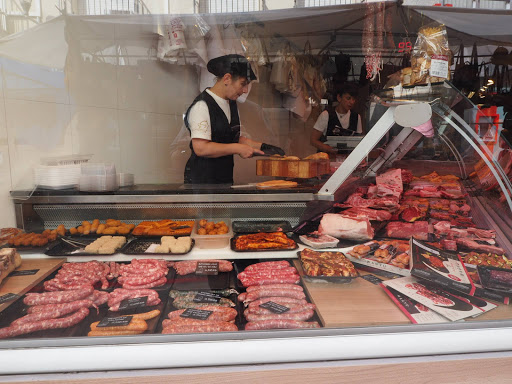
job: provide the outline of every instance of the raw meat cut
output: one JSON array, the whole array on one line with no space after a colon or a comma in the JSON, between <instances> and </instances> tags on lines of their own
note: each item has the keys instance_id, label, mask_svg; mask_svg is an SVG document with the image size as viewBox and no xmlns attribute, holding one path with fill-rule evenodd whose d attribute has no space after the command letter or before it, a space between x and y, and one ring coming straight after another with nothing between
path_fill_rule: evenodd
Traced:
<instances>
[{"instance_id":1,"label":"raw meat cut","mask_svg":"<svg viewBox=\"0 0 512 384\"><path fill-rule=\"evenodd\" d=\"M420 240L426 241L428 240L429 226L427 221L417 221L412 223L396 222L391 222L387 224L386 229L386 233L388 237L398 238L403 239L409 239L410 237L414 237Z\"/></svg>"},{"instance_id":2,"label":"raw meat cut","mask_svg":"<svg viewBox=\"0 0 512 384\"><path fill-rule=\"evenodd\" d=\"M313 248L331 248L336 247L339 241L338 239L331 236L324 234L320 234L317 230L309 234L299 236L299 238L304 244L309 246Z\"/></svg>"},{"instance_id":3,"label":"raw meat cut","mask_svg":"<svg viewBox=\"0 0 512 384\"><path fill-rule=\"evenodd\" d=\"M348 197L344 204L334 204L335 207L346 207L381 208L389 210L399 208L399 198L394 196L384 197L380 197L368 199L364 198L361 193L354 193Z\"/></svg>"},{"instance_id":4,"label":"raw meat cut","mask_svg":"<svg viewBox=\"0 0 512 384\"><path fill-rule=\"evenodd\" d=\"M382 221L386 221L390 219L392 215L388 211L380 210L376 210L368 208L360 207L354 207L338 213L341 215L346 217L357 218L368 218L369 220Z\"/></svg>"},{"instance_id":5,"label":"raw meat cut","mask_svg":"<svg viewBox=\"0 0 512 384\"><path fill-rule=\"evenodd\" d=\"M393 196L399 198L403 191L402 174L401 169L392 169L380 175L376 176L377 192L378 197Z\"/></svg>"},{"instance_id":6,"label":"raw meat cut","mask_svg":"<svg viewBox=\"0 0 512 384\"><path fill-rule=\"evenodd\" d=\"M367 240L372 239L374 235L374 231L368 219L358 219L345 217L338 214L332 214L328 213L323 215L319 227L318 232L342 239L359 240Z\"/></svg>"},{"instance_id":7,"label":"raw meat cut","mask_svg":"<svg viewBox=\"0 0 512 384\"><path fill-rule=\"evenodd\" d=\"M496 246L485 244L481 244L472 239L464 238L456 238L457 245L458 245L471 250L483 252L488 253L494 253L499 255L503 255L505 253L504 249Z\"/></svg>"}]
</instances>

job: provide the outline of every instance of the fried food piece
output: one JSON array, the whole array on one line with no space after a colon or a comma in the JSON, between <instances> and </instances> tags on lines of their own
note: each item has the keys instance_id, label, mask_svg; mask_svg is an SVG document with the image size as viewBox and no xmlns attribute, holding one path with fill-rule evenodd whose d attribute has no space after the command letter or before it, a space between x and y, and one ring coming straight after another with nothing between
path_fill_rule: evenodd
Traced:
<instances>
[{"instance_id":1,"label":"fried food piece","mask_svg":"<svg viewBox=\"0 0 512 384\"><path fill-rule=\"evenodd\" d=\"M123 224L121 222L120 220L111 219L107 219L106 222L106 226L109 227L117 227Z\"/></svg>"},{"instance_id":2,"label":"fried food piece","mask_svg":"<svg viewBox=\"0 0 512 384\"><path fill-rule=\"evenodd\" d=\"M89 235L91 231L91 225L90 223L88 224L83 226L83 234L85 235Z\"/></svg>"},{"instance_id":3,"label":"fried food piece","mask_svg":"<svg viewBox=\"0 0 512 384\"><path fill-rule=\"evenodd\" d=\"M201 219L199 222L200 227L205 227L207 223L207 220L205 219Z\"/></svg>"},{"instance_id":4,"label":"fried food piece","mask_svg":"<svg viewBox=\"0 0 512 384\"><path fill-rule=\"evenodd\" d=\"M104 224L99 224L99 225L96 231L97 234L103 234L106 227L106 225Z\"/></svg>"},{"instance_id":5,"label":"fried food piece","mask_svg":"<svg viewBox=\"0 0 512 384\"><path fill-rule=\"evenodd\" d=\"M58 226L56 230L58 235L62 237L63 236L65 236L66 230L63 224L62 224Z\"/></svg>"},{"instance_id":6,"label":"fried food piece","mask_svg":"<svg viewBox=\"0 0 512 384\"><path fill-rule=\"evenodd\" d=\"M77 228L73 227L74 228L70 228L69 231L70 235L76 235L78 232Z\"/></svg>"},{"instance_id":7,"label":"fried food piece","mask_svg":"<svg viewBox=\"0 0 512 384\"><path fill-rule=\"evenodd\" d=\"M78 233L83 234L84 230L84 228L81 224L81 226L78 226L77 229Z\"/></svg>"},{"instance_id":8,"label":"fried food piece","mask_svg":"<svg viewBox=\"0 0 512 384\"><path fill-rule=\"evenodd\" d=\"M197 232L199 236L200 235L205 235L207 234L207 230L204 228L199 228Z\"/></svg>"},{"instance_id":9,"label":"fried food piece","mask_svg":"<svg viewBox=\"0 0 512 384\"><path fill-rule=\"evenodd\" d=\"M91 233L96 233L97 230L100 224L100 223L99 219L94 219L91 225Z\"/></svg>"},{"instance_id":10,"label":"fried food piece","mask_svg":"<svg viewBox=\"0 0 512 384\"><path fill-rule=\"evenodd\" d=\"M115 227L106 227L103 231L102 233L106 235L112 235L117 234L117 228Z\"/></svg>"}]
</instances>

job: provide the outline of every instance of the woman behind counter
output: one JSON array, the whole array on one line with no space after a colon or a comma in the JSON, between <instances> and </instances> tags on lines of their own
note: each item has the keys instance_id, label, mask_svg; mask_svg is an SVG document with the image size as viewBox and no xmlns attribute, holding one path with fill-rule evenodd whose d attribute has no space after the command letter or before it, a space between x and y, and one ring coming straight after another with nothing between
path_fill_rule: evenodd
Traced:
<instances>
[{"instance_id":1,"label":"woman behind counter","mask_svg":"<svg viewBox=\"0 0 512 384\"><path fill-rule=\"evenodd\" d=\"M190 146L192 153L185 167L184 180L186 184L233 184L234 153L245 159L258 154L279 154L284 155L284 151L278 147L254 141L240 135L240 120L237 107L236 99L248 91L248 84L256 78L246 58L235 54L223 56L210 60L207 65L208 71L218 77L214 86L206 89L200 94L196 98L188 109L184 118L185 124L191 135L191 142Z\"/></svg>"},{"instance_id":2,"label":"woman behind counter","mask_svg":"<svg viewBox=\"0 0 512 384\"><path fill-rule=\"evenodd\" d=\"M339 104L333 109L327 109L321 113L316 122L311 133L310 140L310 144L315 147L319 151L337 155L337 149L325 144L327 136L350 136L356 134L362 134L362 130L361 117L356 113L351 111L355 105L358 94L358 87L354 84L347 83L336 89L336 97Z\"/></svg>"}]
</instances>

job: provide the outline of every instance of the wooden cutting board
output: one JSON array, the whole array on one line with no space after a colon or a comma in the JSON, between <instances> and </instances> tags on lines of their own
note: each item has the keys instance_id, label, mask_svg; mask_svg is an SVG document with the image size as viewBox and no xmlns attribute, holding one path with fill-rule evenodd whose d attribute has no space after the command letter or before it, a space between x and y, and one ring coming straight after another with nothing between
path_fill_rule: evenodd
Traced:
<instances>
[{"instance_id":1,"label":"wooden cutting board","mask_svg":"<svg viewBox=\"0 0 512 384\"><path fill-rule=\"evenodd\" d=\"M4 279L0 285L0 297L10 293L22 296L40 282L61 266L66 260L65 258L39 259L22 259L22 264L14 271L39 270L36 274L32 275L16 276L9 276ZM2 311L15 301L15 300L0 304L0 311Z\"/></svg>"},{"instance_id":2,"label":"wooden cutting board","mask_svg":"<svg viewBox=\"0 0 512 384\"><path fill-rule=\"evenodd\" d=\"M266 159L258 159L256 162L256 174L259 176L273 176L280 177L303 178L310 178L330 173L330 164L329 160L288 160Z\"/></svg>"}]
</instances>

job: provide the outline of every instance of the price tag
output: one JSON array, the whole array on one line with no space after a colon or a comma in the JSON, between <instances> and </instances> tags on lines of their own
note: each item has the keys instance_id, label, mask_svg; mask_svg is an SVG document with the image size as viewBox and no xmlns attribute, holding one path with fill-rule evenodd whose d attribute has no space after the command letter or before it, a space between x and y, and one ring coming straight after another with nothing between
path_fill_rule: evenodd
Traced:
<instances>
[{"instance_id":1,"label":"price tag","mask_svg":"<svg viewBox=\"0 0 512 384\"><path fill-rule=\"evenodd\" d=\"M271 301L269 301L259 305L262 308L268 309L270 311L277 314L284 313L288 311L289 311L290 308L287 307L276 303Z\"/></svg>"},{"instance_id":2,"label":"price tag","mask_svg":"<svg viewBox=\"0 0 512 384\"><path fill-rule=\"evenodd\" d=\"M379 285L383 280L373 275L365 275L360 277L367 281L375 285Z\"/></svg>"},{"instance_id":3,"label":"price tag","mask_svg":"<svg viewBox=\"0 0 512 384\"><path fill-rule=\"evenodd\" d=\"M195 273L198 275L218 275L219 271L219 263L217 262L198 262L197 265Z\"/></svg>"},{"instance_id":4,"label":"price tag","mask_svg":"<svg viewBox=\"0 0 512 384\"><path fill-rule=\"evenodd\" d=\"M438 77L443 78L448 78L449 63L448 58L447 56L443 55L432 55L431 62L430 72L430 76Z\"/></svg>"},{"instance_id":5,"label":"price tag","mask_svg":"<svg viewBox=\"0 0 512 384\"><path fill-rule=\"evenodd\" d=\"M34 275L38 273L39 269L34 269L30 270L24 270L14 271L9 275L10 277L15 276L21 276Z\"/></svg>"},{"instance_id":6,"label":"price tag","mask_svg":"<svg viewBox=\"0 0 512 384\"><path fill-rule=\"evenodd\" d=\"M179 316L185 318L190 318L200 320L207 320L209 316L214 312L212 311L202 310L200 309L188 308Z\"/></svg>"},{"instance_id":7,"label":"price tag","mask_svg":"<svg viewBox=\"0 0 512 384\"><path fill-rule=\"evenodd\" d=\"M195 295L195 296L193 300L194 302L199 303L219 303L221 298L221 296L217 294L209 292L200 292Z\"/></svg>"},{"instance_id":8,"label":"price tag","mask_svg":"<svg viewBox=\"0 0 512 384\"><path fill-rule=\"evenodd\" d=\"M108 327L125 326L129 325L132 319L132 316L120 316L116 317L106 317L101 320L98 324L97 327Z\"/></svg>"},{"instance_id":9,"label":"price tag","mask_svg":"<svg viewBox=\"0 0 512 384\"><path fill-rule=\"evenodd\" d=\"M147 303L148 297L149 296L145 296L143 297L139 297L122 300L119 307L119 310L132 309L136 308L145 307Z\"/></svg>"},{"instance_id":10,"label":"price tag","mask_svg":"<svg viewBox=\"0 0 512 384\"><path fill-rule=\"evenodd\" d=\"M19 298L20 296L16 294L12 293L8 293L1 296L0 297L0 304L5 303L11 301L13 301Z\"/></svg>"}]
</instances>

